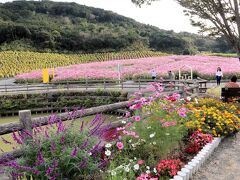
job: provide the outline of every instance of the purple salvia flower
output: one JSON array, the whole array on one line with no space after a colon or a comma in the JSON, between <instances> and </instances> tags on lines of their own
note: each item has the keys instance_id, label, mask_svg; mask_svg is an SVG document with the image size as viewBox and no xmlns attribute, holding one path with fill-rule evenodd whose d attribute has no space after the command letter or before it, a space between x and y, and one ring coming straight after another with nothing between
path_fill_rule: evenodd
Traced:
<instances>
[{"instance_id":1,"label":"purple salvia flower","mask_svg":"<svg viewBox=\"0 0 240 180\"><path fill-rule=\"evenodd\" d=\"M84 149L89 145L89 141L90 140L86 139L83 144L79 147L82 151Z\"/></svg>"},{"instance_id":2,"label":"purple salvia flower","mask_svg":"<svg viewBox=\"0 0 240 180\"><path fill-rule=\"evenodd\" d=\"M72 150L71 155L71 157L75 157L76 156L78 151L76 147Z\"/></svg>"},{"instance_id":3,"label":"purple salvia flower","mask_svg":"<svg viewBox=\"0 0 240 180\"><path fill-rule=\"evenodd\" d=\"M53 166L51 166L55 169L58 165L58 164L57 160L53 160Z\"/></svg>"},{"instance_id":4,"label":"purple salvia flower","mask_svg":"<svg viewBox=\"0 0 240 180\"><path fill-rule=\"evenodd\" d=\"M103 121L99 121L99 122L94 128L90 130L90 135L88 136L96 135L99 129L102 125L103 124L105 123Z\"/></svg>"},{"instance_id":5,"label":"purple salvia flower","mask_svg":"<svg viewBox=\"0 0 240 180\"><path fill-rule=\"evenodd\" d=\"M92 121L91 120L90 127L91 127L97 122L99 122L97 121L101 119L101 115L100 114L96 114L96 115Z\"/></svg>"},{"instance_id":6,"label":"purple salvia flower","mask_svg":"<svg viewBox=\"0 0 240 180\"><path fill-rule=\"evenodd\" d=\"M45 139L48 140L49 138L48 130L46 128L45 133Z\"/></svg>"},{"instance_id":7,"label":"purple salvia flower","mask_svg":"<svg viewBox=\"0 0 240 180\"><path fill-rule=\"evenodd\" d=\"M17 142L19 144L23 144L21 139L18 138L15 132L14 133L13 131L12 136L15 142Z\"/></svg>"},{"instance_id":8,"label":"purple salvia flower","mask_svg":"<svg viewBox=\"0 0 240 180\"><path fill-rule=\"evenodd\" d=\"M35 141L37 145L40 145L41 142L39 138L38 137Z\"/></svg>"},{"instance_id":9,"label":"purple salvia flower","mask_svg":"<svg viewBox=\"0 0 240 180\"><path fill-rule=\"evenodd\" d=\"M4 144L13 144L5 139L5 138L1 137L2 140Z\"/></svg>"},{"instance_id":10,"label":"purple salvia flower","mask_svg":"<svg viewBox=\"0 0 240 180\"><path fill-rule=\"evenodd\" d=\"M57 130L57 134L59 134L59 133L64 131L64 125L62 121L59 121L57 125L58 129Z\"/></svg>"},{"instance_id":11,"label":"purple salvia flower","mask_svg":"<svg viewBox=\"0 0 240 180\"><path fill-rule=\"evenodd\" d=\"M48 167L48 169L46 171L46 175L50 176L54 169L50 167Z\"/></svg>"},{"instance_id":12,"label":"purple salvia flower","mask_svg":"<svg viewBox=\"0 0 240 180\"><path fill-rule=\"evenodd\" d=\"M25 137L28 136L31 138L33 137L31 133L27 130L23 130L22 133L22 135L23 133Z\"/></svg>"},{"instance_id":13,"label":"purple salvia flower","mask_svg":"<svg viewBox=\"0 0 240 180\"><path fill-rule=\"evenodd\" d=\"M56 118L56 114L52 115L51 115L48 120L48 124L52 127L55 122Z\"/></svg>"},{"instance_id":14,"label":"purple salvia flower","mask_svg":"<svg viewBox=\"0 0 240 180\"><path fill-rule=\"evenodd\" d=\"M23 140L25 136L24 134L19 131L17 131L17 133L20 139Z\"/></svg>"},{"instance_id":15,"label":"purple salvia flower","mask_svg":"<svg viewBox=\"0 0 240 180\"><path fill-rule=\"evenodd\" d=\"M80 164L79 165L80 168L85 168L87 165L87 161L88 163L87 158L84 157Z\"/></svg>"},{"instance_id":16,"label":"purple salvia flower","mask_svg":"<svg viewBox=\"0 0 240 180\"><path fill-rule=\"evenodd\" d=\"M104 161L102 161L98 164L98 168L102 169L106 167L108 162L103 160Z\"/></svg>"},{"instance_id":17,"label":"purple salvia flower","mask_svg":"<svg viewBox=\"0 0 240 180\"><path fill-rule=\"evenodd\" d=\"M51 145L50 149L52 153L56 150L56 146L54 142L52 142Z\"/></svg>"},{"instance_id":18,"label":"purple salvia flower","mask_svg":"<svg viewBox=\"0 0 240 180\"><path fill-rule=\"evenodd\" d=\"M62 135L60 139L60 143L64 143L64 136Z\"/></svg>"},{"instance_id":19,"label":"purple salvia flower","mask_svg":"<svg viewBox=\"0 0 240 180\"><path fill-rule=\"evenodd\" d=\"M20 173L11 172L10 174L13 180L14 179L15 180L16 178L16 180L24 176L24 174Z\"/></svg>"},{"instance_id":20,"label":"purple salvia flower","mask_svg":"<svg viewBox=\"0 0 240 180\"><path fill-rule=\"evenodd\" d=\"M37 163L35 163L39 165L42 164L44 161L43 155L41 151L39 151L37 155Z\"/></svg>"}]
</instances>

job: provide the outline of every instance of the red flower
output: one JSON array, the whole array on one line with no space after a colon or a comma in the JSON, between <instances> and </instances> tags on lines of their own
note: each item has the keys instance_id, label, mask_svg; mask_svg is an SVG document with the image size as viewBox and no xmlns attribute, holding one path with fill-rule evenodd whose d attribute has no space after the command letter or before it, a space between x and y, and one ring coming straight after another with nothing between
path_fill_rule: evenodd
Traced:
<instances>
[{"instance_id":1,"label":"red flower","mask_svg":"<svg viewBox=\"0 0 240 180\"><path fill-rule=\"evenodd\" d=\"M184 164L179 160L181 159L176 159L178 160L162 160L158 163L157 168L157 169L159 176L168 176L172 177L176 175L179 170L181 169Z\"/></svg>"},{"instance_id":2,"label":"red flower","mask_svg":"<svg viewBox=\"0 0 240 180\"><path fill-rule=\"evenodd\" d=\"M144 164L144 160L138 160L137 164L141 165Z\"/></svg>"}]
</instances>

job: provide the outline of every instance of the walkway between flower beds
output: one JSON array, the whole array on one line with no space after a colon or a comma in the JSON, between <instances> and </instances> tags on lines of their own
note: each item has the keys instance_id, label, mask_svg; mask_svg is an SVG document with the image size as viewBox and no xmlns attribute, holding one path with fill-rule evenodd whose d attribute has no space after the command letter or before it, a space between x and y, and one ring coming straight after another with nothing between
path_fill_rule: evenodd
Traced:
<instances>
[{"instance_id":1,"label":"walkway between flower beds","mask_svg":"<svg viewBox=\"0 0 240 180\"><path fill-rule=\"evenodd\" d=\"M239 133L234 137L229 137L224 139L220 144L211 157L206 162L201 168L198 173L194 176L193 180L239 180L240 178L240 133Z\"/></svg>"}]
</instances>

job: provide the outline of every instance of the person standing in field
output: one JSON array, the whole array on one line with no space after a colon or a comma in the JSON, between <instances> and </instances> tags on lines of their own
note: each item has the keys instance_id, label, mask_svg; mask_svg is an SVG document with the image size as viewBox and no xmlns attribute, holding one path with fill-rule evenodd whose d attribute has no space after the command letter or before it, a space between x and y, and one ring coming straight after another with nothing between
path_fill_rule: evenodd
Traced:
<instances>
[{"instance_id":1,"label":"person standing in field","mask_svg":"<svg viewBox=\"0 0 240 180\"><path fill-rule=\"evenodd\" d=\"M171 80L175 80L175 75L173 71L172 73L171 69L169 72L168 70L168 78Z\"/></svg>"},{"instance_id":2,"label":"person standing in field","mask_svg":"<svg viewBox=\"0 0 240 180\"><path fill-rule=\"evenodd\" d=\"M157 76L157 74L155 70L153 69L151 72L152 80L155 80Z\"/></svg>"},{"instance_id":3,"label":"person standing in field","mask_svg":"<svg viewBox=\"0 0 240 180\"><path fill-rule=\"evenodd\" d=\"M220 85L222 77L223 77L223 75L222 71L220 67L218 67L217 70L216 75L217 85Z\"/></svg>"}]
</instances>

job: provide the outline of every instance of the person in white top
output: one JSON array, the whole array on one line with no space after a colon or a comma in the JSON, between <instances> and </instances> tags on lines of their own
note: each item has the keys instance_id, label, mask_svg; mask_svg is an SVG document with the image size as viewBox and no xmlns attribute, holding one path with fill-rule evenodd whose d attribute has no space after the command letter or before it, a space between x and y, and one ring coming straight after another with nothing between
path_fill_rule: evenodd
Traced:
<instances>
[{"instance_id":1,"label":"person in white top","mask_svg":"<svg viewBox=\"0 0 240 180\"><path fill-rule=\"evenodd\" d=\"M223 76L223 74L220 67L218 67L217 70L216 75L217 85L220 85L221 80Z\"/></svg>"},{"instance_id":2,"label":"person in white top","mask_svg":"<svg viewBox=\"0 0 240 180\"><path fill-rule=\"evenodd\" d=\"M154 69L151 71L151 73L152 79L155 80L157 76L157 74Z\"/></svg>"}]
</instances>

